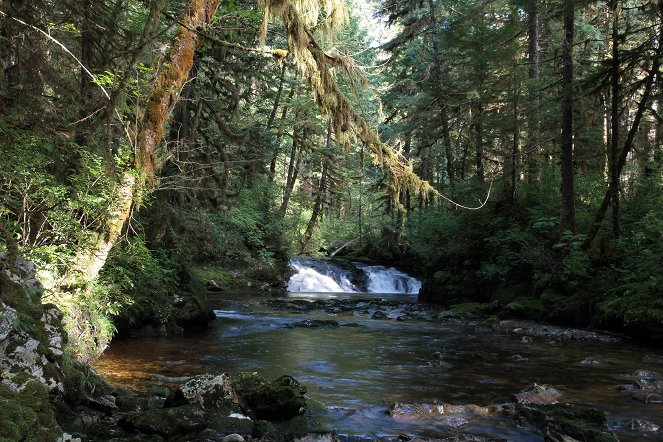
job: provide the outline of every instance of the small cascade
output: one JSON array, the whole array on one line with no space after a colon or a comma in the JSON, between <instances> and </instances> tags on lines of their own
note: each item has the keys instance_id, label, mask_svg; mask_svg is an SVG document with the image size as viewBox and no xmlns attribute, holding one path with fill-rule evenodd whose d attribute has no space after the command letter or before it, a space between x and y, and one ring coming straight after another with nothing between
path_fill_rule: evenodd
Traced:
<instances>
[{"instance_id":1,"label":"small cascade","mask_svg":"<svg viewBox=\"0 0 663 442\"><path fill-rule=\"evenodd\" d=\"M354 293L359 291L355 285L351 283L352 274L351 272L340 268L326 261L321 260L298 258L293 258L290 263L295 272L291 277L288 284L288 292L295 292L326 293Z\"/></svg>"},{"instance_id":2,"label":"small cascade","mask_svg":"<svg viewBox=\"0 0 663 442\"><path fill-rule=\"evenodd\" d=\"M387 268L383 266L371 266L360 264L356 264L358 268L362 269L368 276L367 292L372 293L393 293L418 294L421 287L421 282L417 279L406 274L394 268Z\"/></svg>"},{"instance_id":3,"label":"small cascade","mask_svg":"<svg viewBox=\"0 0 663 442\"><path fill-rule=\"evenodd\" d=\"M294 275L289 279L288 291L294 293L356 293L360 292L394 294L418 294L421 284L419 280L393 268L389 268L382 266L374 266L357 263L350 264L354 267L349 270L340 267L326 260L307 258L293 258L290 263L294 270Z\"/></svg>"}]
</instances>

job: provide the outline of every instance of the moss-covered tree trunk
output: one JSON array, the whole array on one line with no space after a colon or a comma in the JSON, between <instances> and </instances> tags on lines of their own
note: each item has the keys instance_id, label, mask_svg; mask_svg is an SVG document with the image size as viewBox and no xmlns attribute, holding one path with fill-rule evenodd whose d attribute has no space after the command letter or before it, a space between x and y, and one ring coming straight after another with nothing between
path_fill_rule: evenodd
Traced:
<instances>
[{"instance_id":1,"label":"moss-covered tree trunk","mask_svg":"<svg viewBox=\"0 0 663 442\"><path fill-rule=\"evenodd\" d=\"M133 209L140 201L146 185L153 185L156 181L156 175L162 165L156 151L162 140L168 118L179 98L180 93L193 66L195 50L202 44L202 37L195 31L199 28L209 25L218 6L220 0L190 0L187 8L176 31L170 50L161 64L144 112L135 143L135 171L125 173L120 179L116 192L116 199L113 203L104 230L100 232L93 246L79 253L77 264L79 271L86 280L95 277L103 266L114 243L118 240L124 227L130 219Z\"/></svg>"}]
</instances>

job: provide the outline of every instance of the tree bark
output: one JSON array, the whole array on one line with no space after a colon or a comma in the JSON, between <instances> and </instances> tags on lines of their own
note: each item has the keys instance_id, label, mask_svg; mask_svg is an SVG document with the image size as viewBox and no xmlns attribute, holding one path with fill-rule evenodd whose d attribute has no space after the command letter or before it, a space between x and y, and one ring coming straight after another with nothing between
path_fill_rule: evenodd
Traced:
<instances>
[{"instance_id":1,"label":"tree bark","mask_svg":"<svg viewBox=\"0 0 663 442\"><path fill-rule=\"evenodd\" d=\"M440 107L440 114L442 133L446 162L446 168L450 188L455 188L455 173L453 153L449 125L449 120L442 82L441 69L436 31L437 25L434 0L429 0L429 15L431 35L434 66L434 77L438 90L439 88L438 100Z\"/></svg>"},{"instance_id":2,"label":"tree bark","mask_svg":"<svg viewBox=\"0 0 663 442\"><path fill-rule=\"evenodd\" d=\"M663 30L659 25L658 36L658 43L653 59L651 68L645 80L645 87L631 126L619 154L615 157L611 166L611 179L607 190L587 233L587 238L582 246L586 249L590 247L597 234L602 223L608 208L613 200L613 195L619 192L619 180L627 159L628 154L632 148L634 140L639 128L642 118L647 107L647 103L650 97L655 78L657 77L660 66L660 59L663 47ZM616 138L613 133L611 139Z\"/></svg>"},{"instance_id":3,"label":"tree bark","mask_svg":"<svg viewBox=\"0 0 663 442\"><path fill-rule=\"evenodd\" d=\"M574 39L574 0L564 0L564 24L565 38L563 48L563 71L562 86L563 90L562 105L561 158L561 218L560 227L562 232L567 231L576 233L575 212L574 169L573 158L573 102L574 98L573 83L574 70L572 54Z\"/></svg>"},{"instance_id":4,"label":"tree bark","mask_svg":"<svg viewBox=\"0 0 663 442\"><path fill-rule=\"evenodd\" d=\"M540 125L538 117L539 95L537 82L540 76L539 57L540 31L540 20L538 0L531 0L528 12L528 59L529 67L528 71L529 85L529 100L530 108L527 119L527 127L528 131L526 159L527 163L527 181L531 184L538 182L539 178L539 150L536 139L540 131Z\"/></svg>"},{"instance_id":5,"label":"tree bark","mask_svg":"<svg viewBox=\"0 0 663 442\"><path fill-rule=\"evenodd\" d=\"M104 265L111 249L120 236L124 226L130 219L134 206L140 203L145 185L155 183L157 171L162 167L155 151L162 140L169 115L179 99L179 95L193 65L195 51L202 43L202 38L194 30L211 22L220 0L190 0L179 27L176 32L171 48L160 67L140 125L135 147L135 171L126 171L117 186L116 197L109 214L108 220L103 231L99 233L94 245L78 254L77 261L79 274L88 280L94 278Z\"/></svg>"}]
</instances>

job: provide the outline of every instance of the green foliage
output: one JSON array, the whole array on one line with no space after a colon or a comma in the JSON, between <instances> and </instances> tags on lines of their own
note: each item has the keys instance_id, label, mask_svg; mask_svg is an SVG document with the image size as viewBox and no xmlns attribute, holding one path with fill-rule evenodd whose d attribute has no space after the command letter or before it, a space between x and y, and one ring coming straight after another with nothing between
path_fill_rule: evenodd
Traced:
<instances>
[{"instance_id":1,"label":"green foliage","mask_svg":"<svg viewBox=\"0 0 663 442\"><path fill-rule=\"evenodd\" d=\"M96 304L96 309L105 317L112 321L113 317L124 317L133 323L138 323L142 320L148 319L158 323L166 323L172 320L174 309L170 300L172 294L177 284L175 269L171 268L172 263L158 257L155 253L147 248L143 237L139 235L123 241L115 245L104 268L92 287L90 301Z\"/></svg>"}]
</instances>

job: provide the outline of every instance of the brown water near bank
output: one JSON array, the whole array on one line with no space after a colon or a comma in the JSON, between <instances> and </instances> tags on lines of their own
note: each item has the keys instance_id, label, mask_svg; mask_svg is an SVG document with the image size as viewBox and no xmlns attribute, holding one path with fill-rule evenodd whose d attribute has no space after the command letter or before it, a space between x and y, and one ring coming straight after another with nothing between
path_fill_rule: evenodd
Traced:
<instances>
[{"instance_id":1,"label":"brown water near bank","mask_svg":"<svg viewBox=\"0 0 663 442\"><path fill-rule=\"evenodd\" d=\"M271 379L290 373L308 387L308 396L336 410L323 424L342 433L357 434L414 434L426 437L441 437L455 434L448 422L441 419L394 419L384 413L393 402L435 402L487 405L508 402L512 394L534 383L551 384L563 392L562 401L597 408L607 413L610 424L616 429L621 440L663 440L662 434L635 434L619 430L619 421L639 417L663 425L663 405L645 404L633 399L634 392L619 389L633 380L622 375L643 369L663 373L663 351L621 343L574 341L555 342L541 337L525 343L520 335L479 330L467 325L420 321L375 320L360 310L338 312L332 317L322 312L303 312L294 308L275 308L264 295L224 294L210 299L219 317L208 331L179 338L138 338L115 341L96 365L98 371L118 385L138 389L205 372L256 371ZM517 427L510 418L465 416L471 423L463 431L491 434L515 441L543 440L536 433ZM341 326L332 328L287 327L305 319L334 319ZM444 354L443 365L432 355L437 350ZM402 302L414 302L413 296L401 296ZM326 295L310 295L310 300Z\"/></svg>"}]
</instances>

